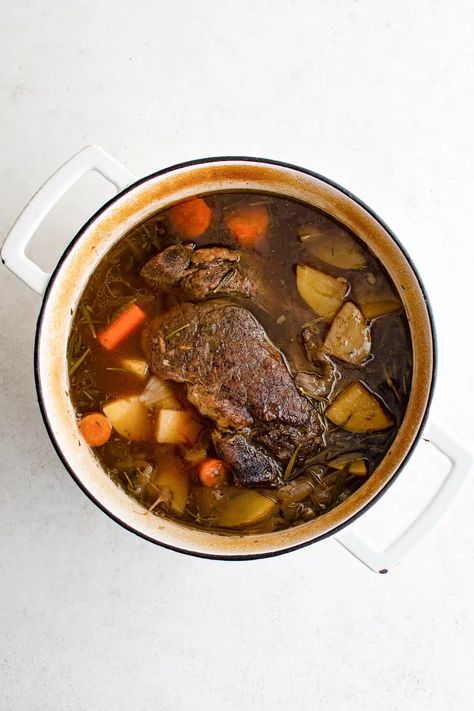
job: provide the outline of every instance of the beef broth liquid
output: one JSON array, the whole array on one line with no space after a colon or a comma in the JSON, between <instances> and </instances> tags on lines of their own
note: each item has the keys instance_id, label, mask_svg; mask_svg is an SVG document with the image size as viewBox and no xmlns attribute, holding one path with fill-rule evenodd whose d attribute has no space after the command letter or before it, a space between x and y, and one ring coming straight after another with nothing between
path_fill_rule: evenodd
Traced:
<instances>
[{"instance_id":1,"label":"beef broth liquid","mask_svg":"<svg viewBox=\"0 0 474 711\"><path fill-rule=\"evenodd\" d=\"M167 210L158 214L131 231L102 261L88 283L75 314L68 347L70 395L80 421L86 413L99 412L117 400L140 397L151 374L145 371L142 328L137 329L110 351L104 348L97 337L134 303L145 313L147 325L186 300L177 289L152 289L139 272L151 257L173 244L192 242L197 249L219 245L239 252L238 271L249 276L257 289L253 297L225 294L225 279L204 298L223 298L252 312L282 355L301 392L322 419L323 443L309 454L277 462L282 472L277 486L244 488L237 484L229 467L227 482L215 487L202 486L198 473L201 458L217 457L213 442L214 421L202 416L187 402L186 384L169 382L178 405L203 426L195 442L157 441L160 414L156 407L145 408L150 425L142 439L130 439L114 427L110 439L94 451L106 472L153 515L170 517L185 524L226 533L237 529L244 532L273 531L304 523L340 504L369 478L389 448L404 415L410 390L412 355L408 325L401 301L385 269L360 240L316 209L289 199L257 193L233 193L209 194L204 198L212 216L208 229L191 239L178 233ZM306 265L347 285L341 305L349 301L362 312L364 327L370 326L370 354L360 363L349 362L323 349L334 316L322 318L300 295L296 275L296 265ZM325 416L332 403L354 383L360 383L382 409L390 426L351 432L351 421L338 423ZM267 211L269 220L265 233L252 244L233 233L228 217L249 208ZM129 371L131 360L141 364L142 373Z\"/></svg>"}]
</instances>

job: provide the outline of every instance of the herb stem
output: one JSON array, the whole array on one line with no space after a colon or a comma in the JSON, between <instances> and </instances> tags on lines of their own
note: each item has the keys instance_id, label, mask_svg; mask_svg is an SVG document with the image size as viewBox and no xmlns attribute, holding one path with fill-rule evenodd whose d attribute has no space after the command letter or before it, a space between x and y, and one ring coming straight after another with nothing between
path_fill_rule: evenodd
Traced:
<instances>
[{"instance_id":1,"label":"herb stem","mask_svg":"<svg viewBox=\"0 0 474 711\"><path fill-rule=\"evenodd\" d=\"M77 370L84 361L90 352L90 348L87 348L78 359L74 362L69 371L69 376L71 377Z\"/></svg>"},{"instance_id":2,"label":"herb stem","mask_svg":"<svg viewBox=\"0 0 474 711\"><path fill-rule=\"evenodd\" d=\"M284 473L283 478L286 481L288 481L290 477L296 461L297 456L301 447L301 442L295 448L289 460Z\"/></svg>"},{"instance_id":3,"label":"herb stem","mask_svg":"<svg viewBox=\"0 0 474 711\"><path fill-rule=\"evenodd\" d=\"M94 339L95 339L97 334L96 333L95 327L93 321L91 317L91 314L88 309L85 305L82 305L82 311L84 319L88 325L91 331L91 333Z\"/></svg>"},{"instance_id":4,"label":"herb stem","mask_svg":"<svg viewBox=\"0 0 474 711\"><path fill-rule=\"evenodd\" d=\"M167 341L176 335L183 330L189 327L191 323L187 323L183 325L172 331L166 335L165 334L164 340Z\"/></svg>"},{"instance_id":5,"label":"herb stem","mask_svg":"<svg viewBox=\"0 0 474 711\"><path fill-rule=\"evenodd\" d=\"M302 323L302 328L305 328L318 323L324 320L322 317L317 317L303 324Z\"/></svg>"},{"instance_id":6,"label":"herb stem","mask_svg":"<svg viewBox=\"0 0 474 711\"><path fill-rule=\"evenodd\" d=\"M345 482L347 478L348 473L346 467L339 472L335 482L327 504L327 508L330 509L337 503L337 500L342 491Z\"/></svg>"},{"instance_id":7,"label":"herb stem","mask_svg":"<svg viewBox=\"0 0 474 711\"><path fill-rule=\"evenodd\" d=\"M231 269L225 274L217 285L212 291L212 293L215 293L222 289L229 283L232 278L236 273L236 269L234 268L232 269Z\"/></svg>"}]
</instances>

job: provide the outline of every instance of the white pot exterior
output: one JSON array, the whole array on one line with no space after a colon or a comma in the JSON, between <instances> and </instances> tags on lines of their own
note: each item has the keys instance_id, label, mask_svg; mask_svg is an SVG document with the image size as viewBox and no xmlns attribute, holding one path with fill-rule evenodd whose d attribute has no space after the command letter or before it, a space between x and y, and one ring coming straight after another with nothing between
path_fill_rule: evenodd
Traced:
<instances>
[{"instance_id":1,"label":"white pot exterior","mask_svg":"<svg viewBox=\"0 0 474 711\"><path fill-rule=\"evenodd\" d=\"M378 496L393 478L413 446L426 416L433 380L433 337L430 318L421 285L408 260L385 226L363 206L339 188L314 175L286 165L241 159L218 159L184 165L158 173L133 185L104 206L81 231L63 256L48 285L38 325L36 351L36 376L39 399L47 427L57 450L68 469L86 493L105 511L124 526L154 542L176 549L199 555L240 558L277 554L311 542L332 533L357 515ZM130 230L151 216L175 203L198 194L239 189L263 191L288 196L311 204L336 218L360 236L383 262L400 291L411 327L415 356L413 380L414 386L404 421L389 452L370 479L346 502L333 511L298 527L274 533L253 535L243 534L224 535L202 531L150 514L124 492L106 475L93 453L80 437L75 412L68 395L67 344L74 311L91 274L108 251ZM413 323L424 325L414 333Z\"/></svg>"}]
</instances>

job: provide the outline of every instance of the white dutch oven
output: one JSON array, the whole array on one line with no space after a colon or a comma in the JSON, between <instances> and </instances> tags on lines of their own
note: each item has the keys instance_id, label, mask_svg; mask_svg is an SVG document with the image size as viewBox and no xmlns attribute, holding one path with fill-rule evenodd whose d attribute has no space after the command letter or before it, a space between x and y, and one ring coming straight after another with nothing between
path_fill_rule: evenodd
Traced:
<instances>
[{"instance_id":1,"label":"white dutch oven","mask_svg":"<svg viewBox=\"0 0 474 711\"><path fill-rule=\"evenodd\" d=\"M36 335L35 369L38 397L47 430L64 465L85 493L104 511L123 526L146 539L178 551L203 556L228 559L246 559L283 553L335 534L337 540L374 571L384 572L398 562L439 518L457 493L469 470L470 456L439 427L431 425L426 438L450 459L451 467L448 476L417 519L385 551L377 551L349 525L380 497L401 470L424 429L434 383L435 349L432 320L423 287L413 266L392 233L370 209L348 192L319 175L294 166L260 159L234 158L205 159L168 168L138 181L114 159L97 147L89 146L71 158L42 186L15 223L4 244L2 256L7 267L39 294L44 294ZM299 199L322 210L354 231L383 262L401 295L409 322L414 356L413 383L405 417L391 448L368 481L342 505L315 520L281 532L253 535L234 534L224 535L191 529L178 523L147 514L105 474L92 452L80 439L74 411L68 396L66 348L74 310L91 274L105 254L131 229L155 213L179 201L200 194L238 189L263 191ZM47 274L25 256L25 249L42 220L67 190L88 170L95 170L117 187L118 194L91 217L68 247L52 274Z\"/></svg>"}]
</instances>

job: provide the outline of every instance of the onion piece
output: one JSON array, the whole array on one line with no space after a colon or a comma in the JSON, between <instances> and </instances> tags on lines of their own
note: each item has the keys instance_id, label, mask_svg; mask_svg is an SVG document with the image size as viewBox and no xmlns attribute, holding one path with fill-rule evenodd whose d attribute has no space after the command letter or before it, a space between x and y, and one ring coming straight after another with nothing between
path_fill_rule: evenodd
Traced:
<instances>
[{"instance_id":1,"label":"onion piece","mask_svg":"<svg viewBox=\"0 0 474 711\"><path fill-rule=\"evenodd\" d=\"M151 376L144 389L139 397L140 401L148 408L161 408L169 410L179 410L183 409L181 404L177 398L171 385L167 382L162 380L155 376Z\"/></svg>"}]
</instances>

